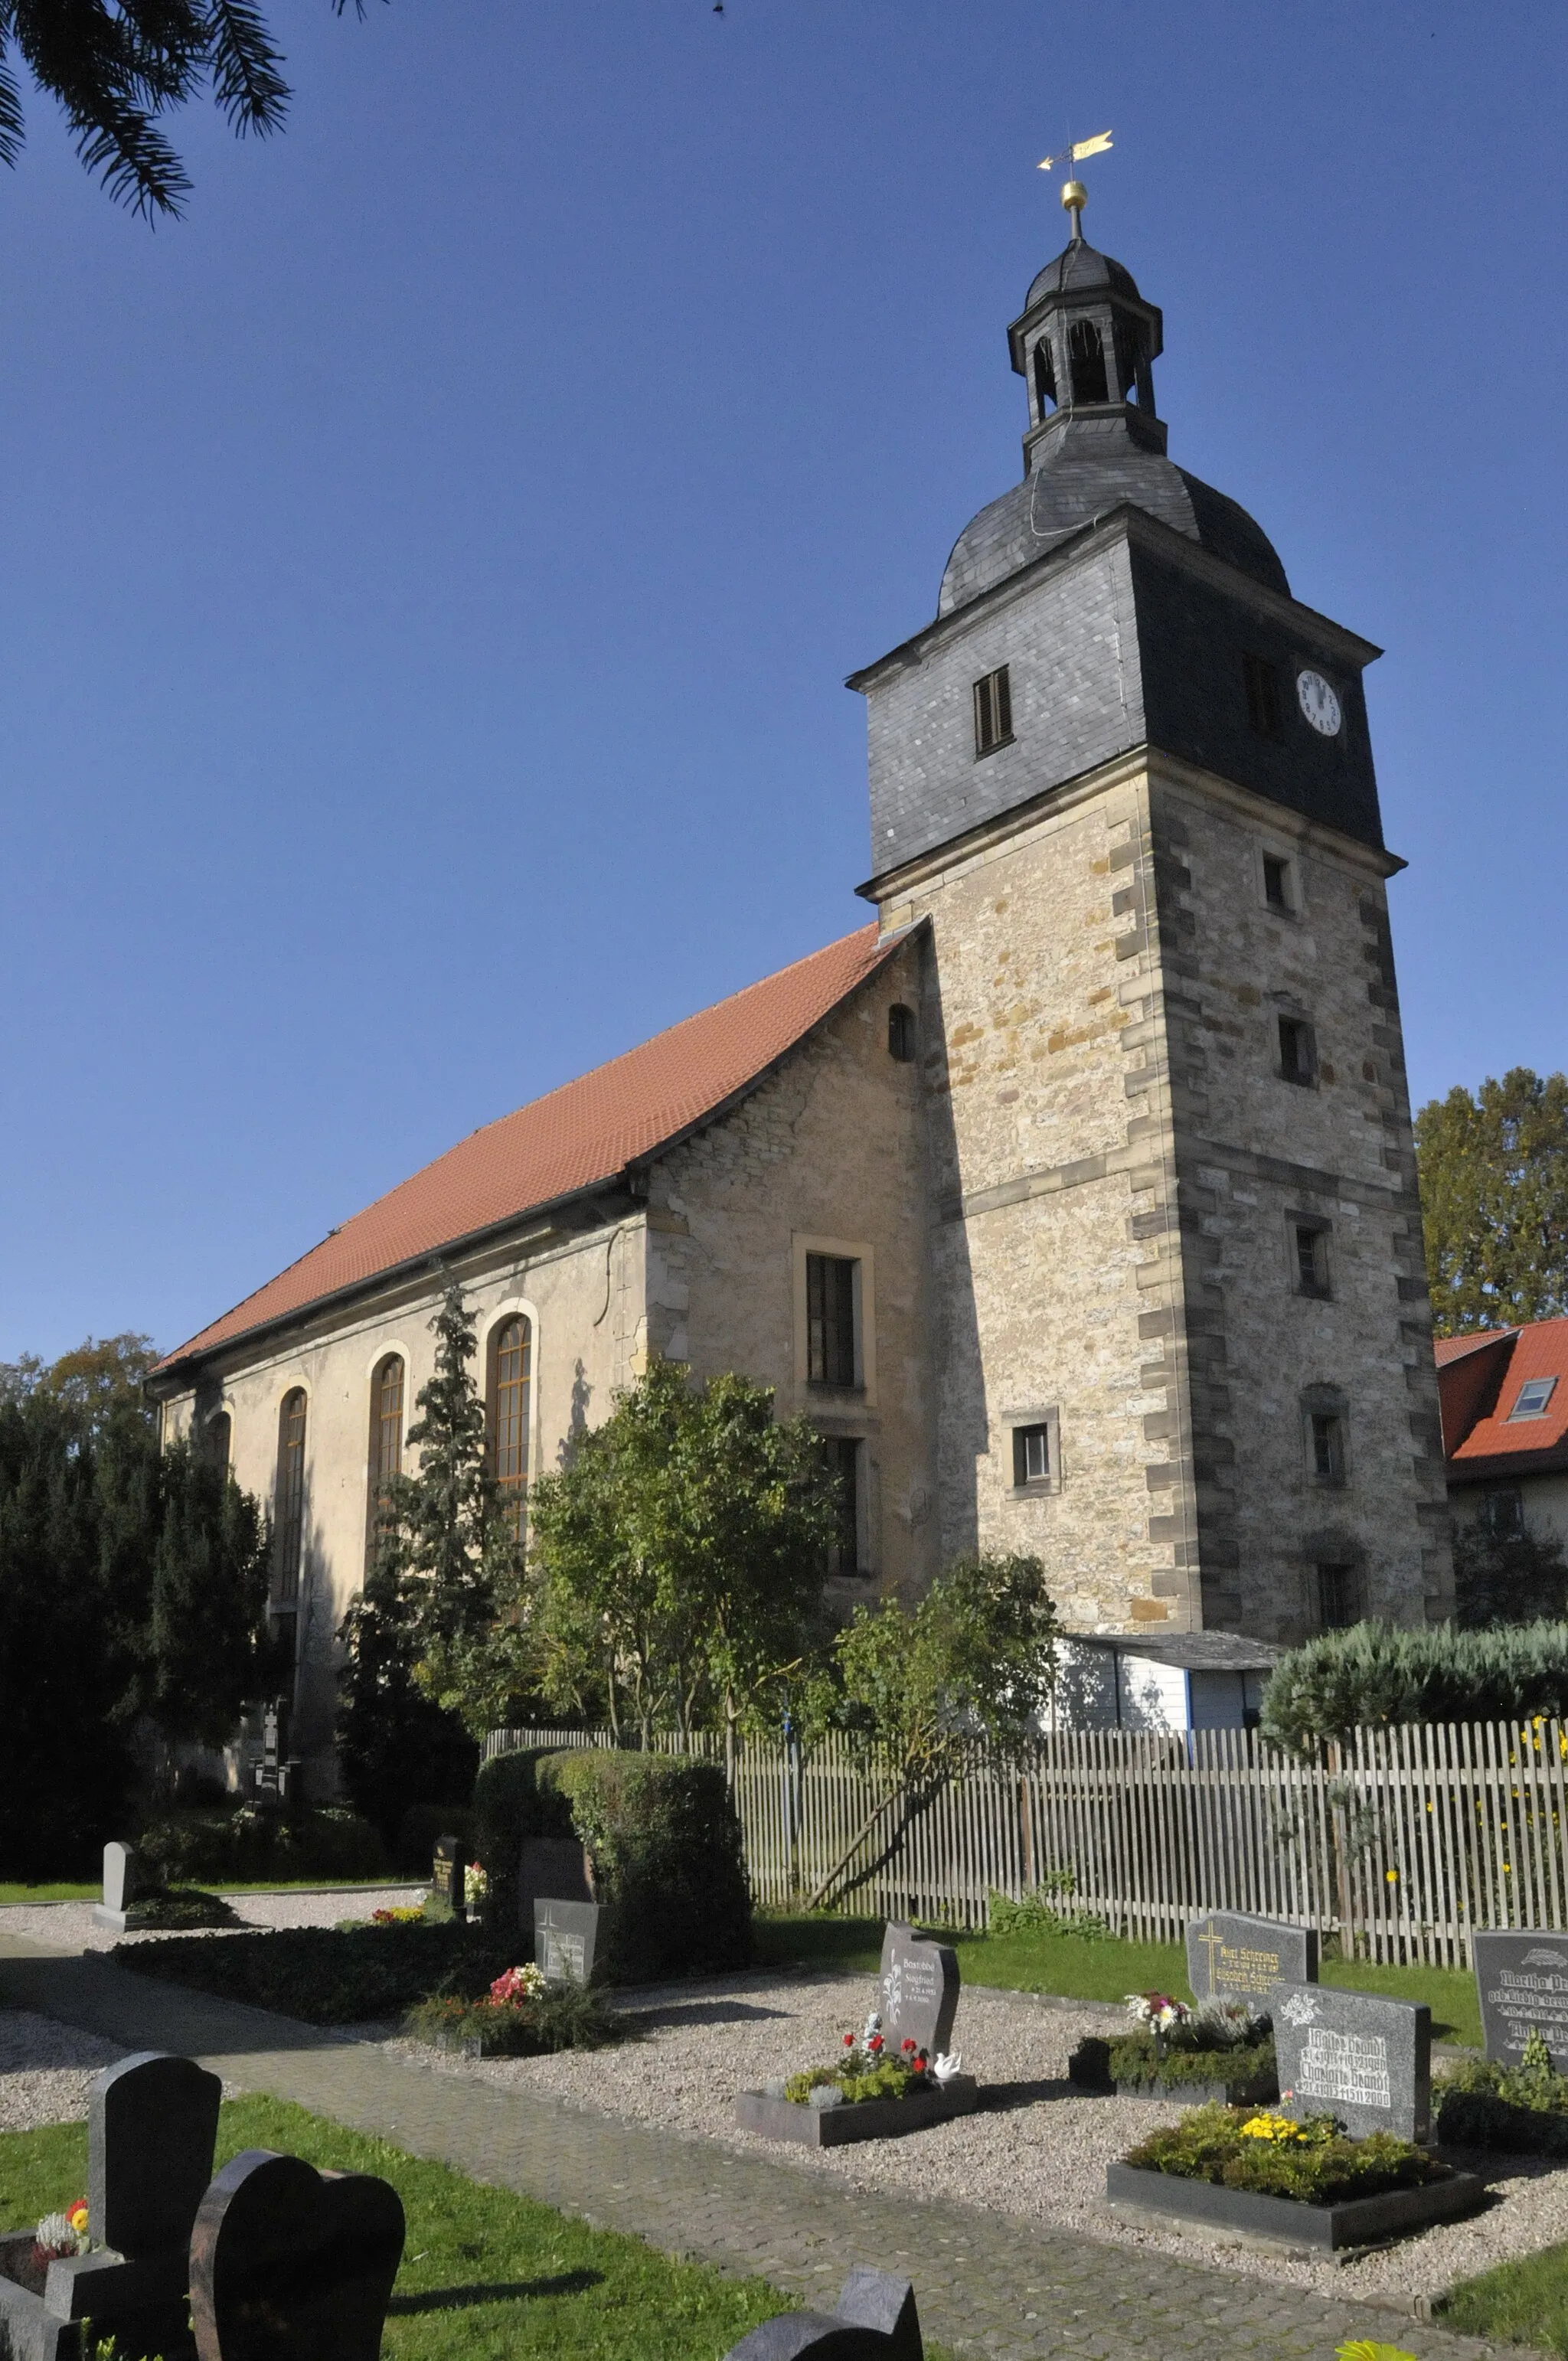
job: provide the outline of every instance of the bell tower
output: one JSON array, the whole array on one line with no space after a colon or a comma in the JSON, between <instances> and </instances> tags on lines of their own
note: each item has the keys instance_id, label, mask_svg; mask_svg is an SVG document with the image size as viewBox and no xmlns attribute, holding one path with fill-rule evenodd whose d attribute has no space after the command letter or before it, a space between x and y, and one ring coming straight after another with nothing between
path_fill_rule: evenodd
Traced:
<instances>
[{"instance_id":1,"label":"bell tower","mask_svg":"<svg viewBox=\"0 0 1568 2361\"><path fill-rule=\"evenodd\" d=\"M850 682L867 697L873 874L862 888L887 928L922 925L931 1290L938 1312L940 1554L980 1547L1037 1552L1070 1629L1224 1633L1283 1642L1366 1614L1414 1625L1451 1611L1446 1502L1386 881L1404 864L1385 851L1361 677L1376 647L1295 598L1274 546L1246 511L1170 460L1153 388L1164 323L1125 268L1082 238L1082 185L1068 183L1070 242L1034 280L1007 342L1028 397L1022 479L969 523L948 559L934 621Z\"/></svg>"}]
</instances>

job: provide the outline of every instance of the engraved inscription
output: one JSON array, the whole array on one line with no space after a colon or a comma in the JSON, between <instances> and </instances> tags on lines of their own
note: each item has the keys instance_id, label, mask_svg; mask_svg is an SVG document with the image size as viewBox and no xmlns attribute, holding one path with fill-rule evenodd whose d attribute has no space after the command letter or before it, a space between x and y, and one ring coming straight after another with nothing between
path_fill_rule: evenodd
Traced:
<instances>
[{"instance_id":1,"label":"engraved inscription","mask_svg":"<svg viewBox=\"0 0 1568 2361\"><path fill-rule=\"evenodd\" d=\"M1326 2026L1314 2025L1308 2029L1294 2089L1298 2099L1317 2099L1357 2106L1387 2109L1391 2103L1387 2045L1383 2037L1338 2033Z\"/></svg>"}]
</instances>

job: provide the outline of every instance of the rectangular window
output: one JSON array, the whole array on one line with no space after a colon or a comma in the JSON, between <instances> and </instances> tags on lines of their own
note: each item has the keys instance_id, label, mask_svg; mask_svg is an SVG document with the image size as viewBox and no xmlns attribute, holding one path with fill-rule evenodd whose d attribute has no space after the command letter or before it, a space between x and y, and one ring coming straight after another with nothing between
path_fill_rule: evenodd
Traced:
<instances>
[{"instance_id":1,"label":"rectangular window","mask_svg":"<svg viewBox=\"0 0 1568 2361\"><path fill-rule=\"evenodd\" d=\"M1280 1077L1298 1085L1311 1086L1315 1077L1315 1049L1311 1027L1302 1019L1281 1016L1277 1021Z\"/></svg>"},{"instance_id":2,"label":"rectangular window","mask_svg":"<svg viewBox=\"0 0 1568 2361\"><path fill-rule=\"evenodd\" d=\"M1480 1521L1485 1531L1494 1539L1506 1540L1520 1537L1525 1530L1521 1490L1516 1487L1489 1488L1483 1495L1480 1505Z\"/></svg>"},{"instance_id":3,"label":"rectangular window","mask_svg":"<svg viewBox=\"0 0 1568 2361\"><path fill-rule=\"evenodd\" d=\"M1358 1582L1354 1567L1347 1564L1319 1563L1316 1569L1320 1626L1325 1630L1348 1629L1359 1620Z\"/></svg>"},{"instance_id":4,"label":"rectangular window","mask_svg":"<svg viewBox=\"0 0 1568 2361\"><path fill-rule=\"evenodd\" d=\"M1321 1225L1299 1222L1293 1224L1293 1232L1298 1292L1308 1297L1326 1298L1331 1294L1327 1229Z\"/></svg>"},{"instance_id":5,"label":"rectangular window","mask_svg":"<svg viewBox=\"0 0 1568 2361\"><path fill-rule=\"evenodd\" d=\"M807 1376L810 1383L850 1389L857 1384L855 1303L857 1266L851 1258L808 1253L806 1258Z\"/></svg>"},{"instance_id":6,"label":"rectangular window","mask_svg":"<svg viewBox=\"0 0 1568 2361\"><path fill-rule=\"evenodd\" d=\"M1013 739L1009 668L1005 664L977 681L973 687L975 744L976 759L981 758Z\"/></svg>"},{"instance_id":7,"label":"rectangular window","mask_svg":"<svg viewBox=\"0 0 1568 2361\"><path fill-rule=\"evenodd\" d=\"M1527 1380L1521 1387L1514 1406L1509 1414L1509 1422L1543 1418L1558 1380L1553 1377Z\"/></svg>"},{"instance_id":8,"label":"rectangular window","mask_svg":"<svg viewBox=\"0 0 1568 2361\"><path fill-rule=\"evenodd\" d=\"M828 1551L826 1572L829 1576L856 1577L863 1571L861 1554L861 1464L862 1445L856 1438L825 1437L822 1447L829 1470L837 1479L836 1531Z\"/></svg>"},{"instance_id":9,"label":"rectangular window","mask_svg":"<svg viewBox=\"0 0 1568 2361\"><path fill-rule=\"evenodd\" d=\"M1256 735L1277 741L1282 734L1280 700L1277 672L1274 664L1263 658L1250 653L1244 655L1243 662L1249 724Z\"/></svg>"},{"instance_id":10,"label":"rectangular window","mask_svg":"<svg viewBox=\"0 0 1568 2361\"><path fill-rule=\"evenodd\" d=\"M1283 856L1265 853L1262 858L1265 900L1268 907L1278 913L1293 915L1296 906L1292 888L1291 863Z\"/></svg>"},{"instance_id":11,"label":"rectangular window","mask_svg":"<svg viewBox=\"0 0 1568 2361\"><path fill-rule=\"evenodd\" d=\"M1050 1428L1047 1423L1014 1428L1014 1480L1015 1488L1049 1483L1053 1473Z\"/></svg>"},{"instance_id":12,"label":"rectangular window","mask_svg":"<svg viewBox=\"0 0 1568 2361\"><path fill-rule=\"evenodd\" d=\"M1343 1484L1344 1479L1344 1443L1343 1420L1336 1414L1312 1413L1310 1420L1310 1462L1313 1475L1321 1483L1336 1486Z\"/></svg>"}]
</instances>

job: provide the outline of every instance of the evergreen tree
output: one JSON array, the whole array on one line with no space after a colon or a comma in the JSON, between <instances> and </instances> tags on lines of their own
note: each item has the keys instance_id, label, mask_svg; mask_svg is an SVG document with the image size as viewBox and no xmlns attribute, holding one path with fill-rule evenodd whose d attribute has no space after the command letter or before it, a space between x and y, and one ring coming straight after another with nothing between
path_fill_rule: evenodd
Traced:
<instances>
[{"instance_id":1,"label":"evergreen tree","mask_svg":"<svg viewBox=\"0 0 1568 2361\"><path fill-rule=\"evenodd\" d=\"M1510 1533L1497 1533L1478 1520L1454 1525L1455 1623L1464 1630L1478 1630L1568 1618L1568 1565L1561 1540L1525 1530Z\"/></svg>"},{"instance_id":2,"label":"evergreen tree","mask_svg":"<svg viewBox=\"0 0 1568 2361\"><path fill-rule=\"evenodd\" d=\"M1542 1079L1526 1068L1485 1080L1475 1096L1461 1086L1420 1108L1416 1123L1426 1263L1437 1334L1449 1336L1558 1316L1568 1311L1568 1078L1560 1072Z\"/></svg>"}]
</instances>

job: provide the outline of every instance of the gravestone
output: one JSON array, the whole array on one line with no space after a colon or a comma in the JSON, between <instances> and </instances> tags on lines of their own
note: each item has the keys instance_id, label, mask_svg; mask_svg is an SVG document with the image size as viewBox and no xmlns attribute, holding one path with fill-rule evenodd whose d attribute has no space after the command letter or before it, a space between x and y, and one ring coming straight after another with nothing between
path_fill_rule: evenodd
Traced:
<instances>
[{"instance_id":1,"label":"gravestone","mask_svg":"<svg viewBox=\"0 0 1568 2361\"><path fill-rule=\"evenodd\" d=\"M601 1908L597 1904L536 1897L533 1905L535 1962L549 1982L573 1981L586 1985L592 1978Z\"/></svg>"},{"instance_id":2,"label":"gravestone","mask_svg":"<svg viewBox=\"0 0 1568 2361\"><path fill-rule=\"evenodd\" d=\"M104 1848L103 1899L93 1909L93 1923L126 1932L128 1907L146 1891L147 1882L134 1850L122 1842L109 1842Z\"/></svg>"},{"instance_id":3,"label":"gravestone","mask_svg":"<svg viewBox=\"0 0 1568 2361\"><path fill-rule=\"evenodd\" d=\"M1540 2029L1559 2073L1568 2072L1568 1937L1549 1932L1528 1931L1478 1932L1471 1938L1486 2058L1516 2064L1531 2030Z\"/></svg>"},{"instance_id":4,"label":"gravestone","mask_svg":"<svg viewBox=\"0 0 1568 2361\"><path fill-rule=\"evenodd\" d=\"M1283 1982L1316 1983L1319 1971L1319 1937L1315 1929L1239 1914L1215 1911L1188 1926L1186 1943L1189 1982L1196 2001L1238 1999L1262 2011L1274 1986Z\"/></svg>"},{"instance_id":5,"label":"gravestone","mask_svg":"<svg viewBox=\"0 0 1568 2361\"><path fill-rule=\"evenodd\" d=\"M907 1923L889 1921L885 1929L881 1965L881 2012L886 2051L895 2057L906 2037L933 2059L948 2049L959 1996L960 1977L957 1957L951 1947L916 1936Z\"/></svg>"},{"instance_id":6,"label":"gravestone","mask_svg":"<svg viewBox=\"0 0 1568 2361\"><path fill-rule=\"evenodd\" d=\"M466 1917L464 1846L455 1835L447 1834L438 1837L434 1845L426 1915L434 1920Z\"/></svg>"},{"instance_id":7,"label":"gravestone","mask_svg":"<svg viewBox=\"0 0 1568 2361\"><path fill-rule=\"evenodd\" d=\"M191 2249L191 2312L199 2361L378 2361L389 2301L402 2253L406 2227L401 2202L389 2183L371 2176L323 2172L293 2157L251 2149L235 2158L211 2183L198 2211Z\"/></svg>"},{"instance_id":8,"label":"gravestone","mask_svg":"<svg viewBox=\"0 0 1568 2361\"><path fill-rule=\"evenodd\" d=\"M1354 2137L1381 2129L1423 2144L1429 2136L1431 2088L1431 2015L1429 2007L1311 1983L1290 1983L1278 1987L1271 2000L1281 2112L1299 2121L1311 2114L1338 2116Z\"/></svg>"},{"instance_id":9,"label":"gravestone","mask_svg":"<svg viewBox=\"0 0 1568 2361\"><path fill-rule=\"evenodd\" d=\"M862 2267L852 2269L831 2316L806 2312L783 2312L753 2330L732 2347L724 2361L923 2361L923 2341L913 2287L909 2280Z\"/></svg>"},{"instance_id":10,"label":"gravestone","mask_svg":"<svg viewBox=\"0 0 1568 2361\"><path fill-rule=\"evenodd\" d=\"M591 1905L596 1898L589 1860L585 1847L578 1839L524 1839L521 1849L518 1886L519 1927L530 1935L535 1927L534 1905L541 1898Z\"/></svg>"}]
</instances>

